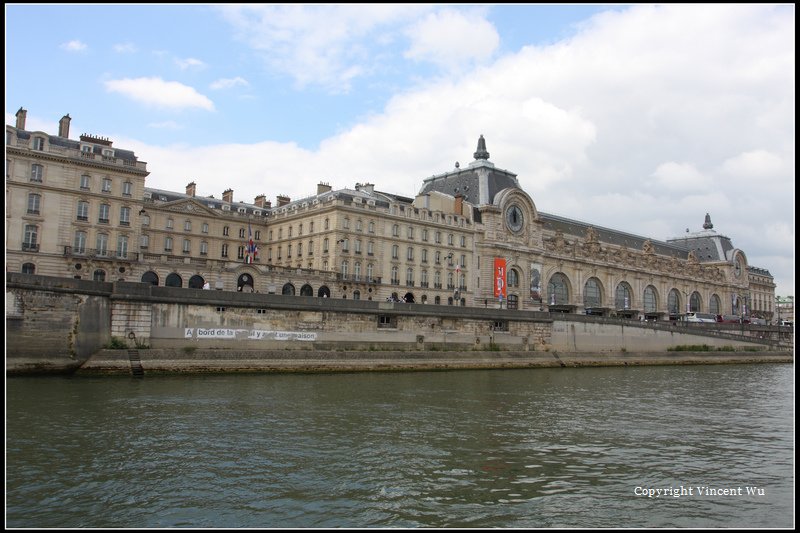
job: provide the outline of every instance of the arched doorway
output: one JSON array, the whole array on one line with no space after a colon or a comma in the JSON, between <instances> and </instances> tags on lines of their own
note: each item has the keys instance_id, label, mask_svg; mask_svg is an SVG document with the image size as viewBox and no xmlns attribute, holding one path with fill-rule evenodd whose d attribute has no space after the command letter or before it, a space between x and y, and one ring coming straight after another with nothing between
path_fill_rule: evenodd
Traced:
<instances>
[{"instance_id":1,"label":"arched doorway","mask_svg":"<svg viewBox=\"0 0 800 533\"><path fill-rule=\"evenodd\" d=\"M181 276L176 273L170 273L167 277L165 282L165 286L170 287L182 287L182 280Z\"/></svg>"},{"instance_id":2,"label":"arched doorway","mask_svg":"<svg viewBox=\"0 0 800 533\"><path fill-rule=\"evenodd\" d=\"M312 297L313 295L313 289L309 284L305 284L301 287L300 292L300 296L307 296Z\"/></svg>"},{"instance_id":3,"label":"arched doorway","mask_svg":"<svg viewBox=\"0 0 800 533\"><path fill-rule=\"evenodd\" d=\"M205 282L204 278L199 275L193 275L190 279L188 283L189 288L199 289L203 288Z\"/></svg>"},{"instance_id":4,"label":"arched doorway","mask_svg":"<svg viewBox=\"0 0 800 533\"><path fill-rule=\"evenodd\" d=\"M317 294L318 297L327 298L331 297L330 296L330 289L326 286L323 285L318 289Z\"/></svg>"},{"instance_id":5,"label":"arched doorway","mask_svg":"<svg viewBox=\"0 0 800 533\"><path fill-rule=\"evenodd\" d=\"M290 283L286 283L282 288L282 295L291 295L291 296L295 295L295 289L294 285Z\"/></svg>"},{"instance_id":6,"label":"arched doorway","mask_svg":"<svg viewBox=\"0 0 800 533\"><path fill-rule=\"evenodd\" d=\"M407 292L404 297L404 301L407 303L415 303L415 298L413 293L409 292Z\"/></svg>"},{"instance_id":7,"label":"arched doorway","mask_svg":"<svg viewBox=\"0 0 800 533\"><path fill-rule=\"evenodd\" d=\"M252 276L248 273L244 273L239 276L237 280L237 292L253 292L254 288L254 281Z\"/></svg>"},{"instance_id":8,"label":"arched doorway","mask_svg":"<svg viewBox=\"0 0 800 533\"><path fill-rule=\"evenodd\" d=\"M98 269L94 271L93 276L93 280L95 281L104 282L106 278L106 273L103 269Z\"/></svg>"},{"instance_id":9,"label":"arched doorway","mask_svg":"<svg viewBox=\"0 0 800 533\"><path fill-rule=\"evenodd\" d=\"M159 282L159 279L157 274L151 271L147 271L142 275L141 282L145 283L149 283L155 286L157 286Z\"/></svg>"}]
</instances>

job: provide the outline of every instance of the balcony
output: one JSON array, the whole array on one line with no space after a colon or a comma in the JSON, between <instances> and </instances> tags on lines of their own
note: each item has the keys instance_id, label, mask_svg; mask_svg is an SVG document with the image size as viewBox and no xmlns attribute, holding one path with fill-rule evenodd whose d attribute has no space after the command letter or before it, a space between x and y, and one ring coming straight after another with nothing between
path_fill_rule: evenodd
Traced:
<instances>
[{"instance_id":1,"label":"balcony","mask_svg":"<svg viewBox=\"0 0 800 533\"><path fill-rule=\"evenodd\" d=\"M40 245L35 243L27 243L23 242L22 245L22 251L31 252L39 252Z\"/></svg>"}]
</instances>

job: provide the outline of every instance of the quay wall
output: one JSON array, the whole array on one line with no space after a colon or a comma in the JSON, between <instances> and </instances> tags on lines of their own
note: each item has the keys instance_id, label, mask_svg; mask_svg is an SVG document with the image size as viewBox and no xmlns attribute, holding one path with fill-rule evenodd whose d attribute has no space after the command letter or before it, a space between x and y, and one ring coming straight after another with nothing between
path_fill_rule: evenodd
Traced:
<instances>
[{"instance_id":1,"label":"quay wall","mask_svg":"<svg viewBox=\"0 0 800 533\"><path fill-rule=\"evenodd\" d=\"M135 351L144 369L218 368L206 362L220 361L221 367L237 370L272 368L348 368L342 361L357 361L354 368L379 367L418 368L481 365L493 366L561 364L553 354L595 354L593 360L614 364L608 354L616 354L621 362L630 354L665 354L671 347L704 345L732 352L788 353L791 361L792 349L765 327L759 330L714 330L664 323L646 323L601 317L486 308L430 305L159 287L143 283L119 282L109 283L12 273L7 273L6 294L7 353L6 373L70 372L114 367L116 359L125 362L130 372L129 351Z\"/></svg>"}]
</instances>

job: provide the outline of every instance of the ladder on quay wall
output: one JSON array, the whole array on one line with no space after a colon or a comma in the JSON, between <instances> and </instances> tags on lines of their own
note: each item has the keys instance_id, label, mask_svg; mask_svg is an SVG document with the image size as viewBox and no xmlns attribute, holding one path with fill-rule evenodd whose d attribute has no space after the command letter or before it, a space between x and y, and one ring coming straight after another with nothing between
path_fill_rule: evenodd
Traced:
<instances>
[{"instance_id":1,"label":"ladder on quay wall","mask_svg":"<svg viewBox=\"0 0 800 533\"><path fill-rule=\"evenodd\" d=\"M144 377L144 371L141 363L141 359L138 350L134 349L129 349L128 352L131 368L131 372L134 377Z\"/></svg>"}]
</instances>

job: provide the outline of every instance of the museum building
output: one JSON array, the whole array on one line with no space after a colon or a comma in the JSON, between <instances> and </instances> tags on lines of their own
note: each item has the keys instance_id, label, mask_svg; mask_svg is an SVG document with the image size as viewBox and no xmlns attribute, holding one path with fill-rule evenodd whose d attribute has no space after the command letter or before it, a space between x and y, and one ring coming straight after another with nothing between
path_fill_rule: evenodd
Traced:
<instances>
[{"instance_id":1,"label":"museum building","mask_svg":"<svg viewBox=\"0 0 800 533\"><path fill-rule=\"evenodd\" d=\"M231 188L218 197L198 195L194 181L182 193L146 186L147 166L132 151L116 148L110 139L84 134L77 140L69 139L69 114L60 119L58 135L25 130L26 110L19 109L15 126L6 125L6 271L107 281L140 281L158 285L318 297L397 301L419 304L459 305L613 316L653 320L673 319L686 312L747 315L773 319L775 282L767 269L749 266L745 252L735 247L730 238L716 232L707 213L701 230L663 241L541 212L513 174L494 165L481 135L471 163L425 179L414 198L376 190L372 183L356 183L353 188L336 189L320 182L315 195L299 199L278 195L274 206L262 193L251 203L234 200Z\"/></svg>"}]
</instances>

